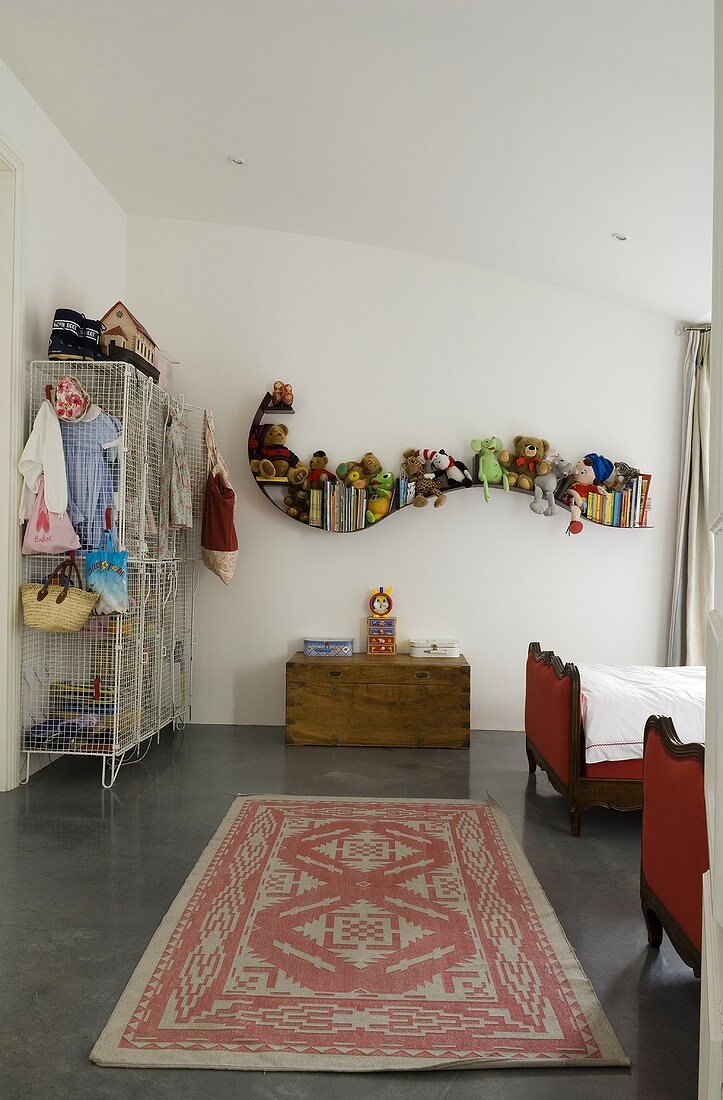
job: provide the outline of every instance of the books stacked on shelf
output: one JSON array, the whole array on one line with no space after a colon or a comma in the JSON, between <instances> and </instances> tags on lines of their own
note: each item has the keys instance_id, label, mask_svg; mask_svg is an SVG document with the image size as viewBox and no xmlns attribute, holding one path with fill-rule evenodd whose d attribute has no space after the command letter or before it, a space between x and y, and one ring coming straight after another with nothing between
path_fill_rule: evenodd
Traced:
<instances>
[{"instance_id":1,"label":"books stacked on shelf","mask_svg":"<svg viewBox=\"0 0 723 1100\"><path fill-rule=\"evenodd\" d=\"M414 485L409 480L403 472L398 479L399 494L398 503L398 507L401 508L411 503L414 497L415 493Z\"/></svg>"},{"instance_id":2,"label":"books stacked on shelf","mask_svg":"<svg viewBox=\"0 0 723 1100\"><path fill-rule=\"evenodd\" d=\"M350 532L363 529L366 525L367 492L353 487L347 487L341 481L333 482L326 481L319 487L310 489L309 514L309 525L334 532Z\"/></svg>"},{"instance_id":3,"label":"books stacked on shelf","mask_svg":"<svg viewBox=\"0 0 723 1100\"><path fill-rule=\"evenodd\" d=\"M624 489L611 491L606 495L591 492L587 501L587 519L603 525L630 528L647 526L650 504L649 491L651 475L642 474L627 485Z\"/></svg>"}]
</instances>

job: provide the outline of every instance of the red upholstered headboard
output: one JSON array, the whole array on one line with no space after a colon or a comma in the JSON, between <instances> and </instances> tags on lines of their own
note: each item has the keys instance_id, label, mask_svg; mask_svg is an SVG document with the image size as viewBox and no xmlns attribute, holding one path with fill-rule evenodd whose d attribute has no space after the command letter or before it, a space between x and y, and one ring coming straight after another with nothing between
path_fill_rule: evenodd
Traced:
<instances>
[{"instance_id":1,"label":"red upholstered headboard","mask_svg":"<svg viewBox=\"0 0 723 1100\"><path fill-rule=\"evenodd\" d=\"M704 787L704 750L701 745L681 743L670 719L653 716L647 721L645 733L643 788L642 869L646 883L697 949L701 950L702 930L702 876L709 866Z\"/></svg>"},{"instance_id":2,"label":"red upholstered headboard","mask_svg":"<svg viewBox=\"0 0 723 1100\"><path fill-rule=\"evenodd\" d=\"M564 664L553 652L541 650L538 643L533 643L529 646L526 669L525 730L528 739L566 785L570 780L571 734L577 742L580 735L579 710L579 675L574 665Z\"/></svg>"}]
</instances>

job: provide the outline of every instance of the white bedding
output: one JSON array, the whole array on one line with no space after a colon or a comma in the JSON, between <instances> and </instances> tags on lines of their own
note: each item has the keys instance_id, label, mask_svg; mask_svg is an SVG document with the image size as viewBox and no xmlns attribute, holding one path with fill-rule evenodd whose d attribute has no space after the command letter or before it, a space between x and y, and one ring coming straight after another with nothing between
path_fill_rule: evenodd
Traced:
<instances>
[{"instance_id":1,"label":"white bedding","mask_svg":"<svg viewBox=\"0 0 723 1100\"><path fill-rule=\"evenodd\" d=\"M585 738L585 757L588 764L642 757L644 728L647 718L653 714L670 716L681 741L703 743L705 735L705 667L660 667L581 664L579 668L581 687L581 706Z\"/></svg>"}]
</instances>

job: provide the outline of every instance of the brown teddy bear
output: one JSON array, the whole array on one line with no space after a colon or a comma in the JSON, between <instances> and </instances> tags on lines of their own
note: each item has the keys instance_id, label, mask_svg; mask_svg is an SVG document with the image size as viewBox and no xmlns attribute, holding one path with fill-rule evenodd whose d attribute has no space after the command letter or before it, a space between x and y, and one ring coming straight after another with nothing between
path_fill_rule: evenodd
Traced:
<instances>
[{"instance_id":1,"label":"brown teddy bear","mask_svg":"<svg viewBox=\"0 0 723 1100\"><path fill-rule=\"evenodd\" d=\"M351 462L339 464L336 469L336 476L348 487L355 486L360 489L366 488L367 484L367 477L364 468L359 462Z\"/></svg>"},{"instance_id":2,"label":"brown teddy bear","mask_svg":"<svg viewBox=\"0 0 723 1100\"><path fill-rule=\"evenodd\" d=\"M336 481L336 476L331 470L327 468L328 458L326 454L323 450L317 450L311 457L308 464L309 468L308 481L312 487L319 487L324 482L329 481L333 483Z\"/></svg>"},{"instance_id":3,"label":"brown teddy bear","mask_svg":"<svg viewBox=\"0 0 723 1100\"><path fill-rule=\"evenodd\" d=\"M295 474L293 481L297 482L302 481L307 477L308 469L300 463L299 458L286 445L289 428L281 423L273 423L259 428L258 434L251 437L249 441L249 454L251 470L254 474L267 478L288 476L291 481L291 472Z\"/></svg>"},{"instance_id":4,"label":"brown teddy bear","mask_svg":"<svg viewBox=\"0 0 723 1100\"><path fill-rule=\"evenodd\" d=\"M551 468L550 463L544 459L545 454L550 448L550 444L546 440L536 437L517 435L514 440L514 453L504 450L499 455L499 461L508 474L509 485L531 491L534 487L534 480L536 476L549 473Z\"/></svg>"},{"instance_id":5,"label":"brown teddy bear","mask_svg":"<svg viewBox=\"0 0 723 1100\"><path fill-rule=\"evenodd\" d=\"M359 464L361 465L364 471L367 482L371 482L372 479L382 472L382 464L372 452L366 452L363 456Z\"/></svg>"},{"instance_id":6,"label":"brown teddy bear","mask_svg":"<svg viewBox=\"0 0 723 1100\"><path fill-rule=\"evenodd\" d=\"M297 486L293 486L284 498L284 502L286 506L286 514L300 522L308 524L309 520L309 493L307 489Z\"/></svg>"},{"instance_id":7,"label":"brown teddy bear","mask_svg":"<svg viewBox=\"0 0 723 1100\"><path fill-rule=\"evenodd\" d=\"M354 460L340 464L336 470L337 476L348 486L355 485L359 488L366 488L371 482L382 470L382 465L376 456L371 452L366 452L360 461Z\"/></svg>"}]
</instances>

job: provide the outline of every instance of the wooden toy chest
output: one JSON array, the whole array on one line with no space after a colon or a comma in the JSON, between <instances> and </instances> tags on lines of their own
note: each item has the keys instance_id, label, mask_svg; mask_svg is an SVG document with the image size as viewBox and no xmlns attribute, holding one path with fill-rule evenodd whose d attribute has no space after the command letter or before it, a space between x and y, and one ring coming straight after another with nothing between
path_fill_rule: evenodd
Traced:
<instances>
[{"instance_id":1,"label":"wooden toy chest","mask_svg":"<svg viewBox=\"0 0 723 1100\"><path fill-rule=\"evenodd\" d=\"M470 714L470 669L465 657L424 659L399 654L379 656L359 653L347 658L309 657L298 651L286 664L286 743L290 745L346 745L467 748L469 744Z\"/></svg>"}]
</instances>

